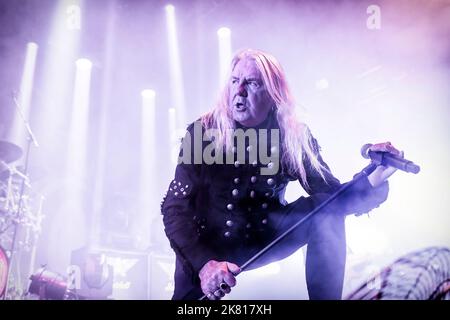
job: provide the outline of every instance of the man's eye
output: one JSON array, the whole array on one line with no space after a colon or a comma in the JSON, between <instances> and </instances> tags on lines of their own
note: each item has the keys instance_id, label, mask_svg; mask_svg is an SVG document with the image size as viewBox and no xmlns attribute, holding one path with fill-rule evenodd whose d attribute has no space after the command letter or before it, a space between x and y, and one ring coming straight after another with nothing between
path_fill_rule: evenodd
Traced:
<instances>
[{"instance_id":1,"label":"man's eye","mask_svg":"<svg viewBox=\"0 0 450 320\"><path fill-rule=\"evenodd\" d=\"M238 81L238 79L233 79L231 80L232 84L236 84Z\"/></svg>"},{"instance_id":2,"label":"man's eye","mask_svg":"<svg viewBox=\"0 0 450 320\"><path fill-rule=\"evenodd\" d=\"M250 86L255 87L253 88L258 88L259 86L259 84L257 82L253 81L251 83L250 81Z\"/></svg>"}]
</instances>

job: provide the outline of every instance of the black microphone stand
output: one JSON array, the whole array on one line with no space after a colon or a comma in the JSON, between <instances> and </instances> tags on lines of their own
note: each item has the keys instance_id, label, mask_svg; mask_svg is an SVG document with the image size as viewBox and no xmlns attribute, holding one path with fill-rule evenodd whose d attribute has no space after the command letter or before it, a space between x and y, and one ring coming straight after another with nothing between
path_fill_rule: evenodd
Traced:
<instances>
[{"instance_id":1,"label":"black microphone stand","mask_svg":"<svg viewBox=\"0 0 450 320\"><path fill-rule=\"evenodd\" d=\"M10 250L9 262L9 266L6 279L6 284L3 297L3 300L6 300L8 293L9 284L9 280L11 275L12 264L16 245L19 223L22 213L24 192L25 190L26 181L23 177L20 190L18 207L13 223L14 224L12 240ZM24 123L25 127L27 131L27 143L25 155L24 170L23 174L27 177L29 161L29 156L32 142L36 147L40 147L32 131L28 122L22 112L19 104L14 94L13 95L13 99L16 107L20 116Z\"/></svg>"},{"instance_id":2,"label":"black microphone stand","mask_svg":"<svg viewBox=\"0 0 450 320\"><path fill-rule=\"evenodd\" d=\"M366 177L375 170L378 165L377 163L372 162L364 168L357 174L356 174L352 180L344 184L332 195L304 217L293 225L252 257L248 260L240 267L240 271L233 274L236 276L243 271L245 271L247 268L264 254L277 244L293 231L301 225L308 221L311 217L324 208L348 189L350 188L360 180L365 177ZM204 295L198 300L204 300L208 296Z\"/></svg>"}]
</instances>

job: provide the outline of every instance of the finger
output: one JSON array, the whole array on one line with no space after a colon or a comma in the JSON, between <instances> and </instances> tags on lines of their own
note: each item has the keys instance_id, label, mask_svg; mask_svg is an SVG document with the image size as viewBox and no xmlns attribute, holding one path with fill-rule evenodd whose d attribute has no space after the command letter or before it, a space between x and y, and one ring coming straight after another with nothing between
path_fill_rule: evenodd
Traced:
<instances>
[{"instance_id":1,"label":"finger","mask_svg":"<svg viewBox=\"0 0 450 320\"><path fill-rule=\"evenodd\" d=\"M400 155L401 153L400 151L393 146L391 145L387 145L387 148L388 152L389 152L395 155Z\"/></svg>"},{"instance_id":2,"label":"finger","mask_svg":"<svg viewBox=\"0 0 450 320\"><path fill-rule=\"evenodd\" d=\"M397 169L392 167L388 167L380 165L368 176L368 179L370 183L373 187L377 187L382 183L396 171Z\"/></svg>"},{"instance_id":3,"label":"finger","mask_svg":"<svg viewBox=\"0 0 450 320\"><path fill-rule=\"evenodd\" d=\"M230 272L223 277L223 281L225 282L227 286L232 287L234 287L236 284L236 279L232 273Z\"/></svg>"},{"instance_id":4,"label":"finger","mask_svg":"<svg viewBox=\"0 0 450 320\"><path fill-rule=\"evenodd\" d=\"M227 267L229 271L235 275L239 274L241 271L239 266L235 264L227 262Z\"/></svg>"},{"instance_id":5,"label":"finger","mask_svg":"<svg viewBox=\"0 0 450 320\"><path fill-rule=\"evenodd\" d=\"M219 286L219 285L222 281L223 277L228 273L225 271L219 270L219 271L215 273L213 277L212 276L211 281L215 287Z\"/></svg>"},{"instance_id":6,"label":"finger","mask_svg":"<svg viewBox=\"0 0 450 320\"><path fill-rule=\"evenodd\" d=\"M210 282L208 285L208 290L209 292L213 292L217 290L219 286L218 282L214 281L215 282Z\"/></svg>"},{"instance_id":7,"label":"finger","mask_svg":"<svg viewBox=\"0 0 450 320\"><path fill-rule=\"evenodd\" d=\"M371 151L378 152L388 152L390 145L386 143L379 143L371 146L369 150Z\"/></svg>"},{"instance_id":8,"label":"finger","mask_svg":"<svg viewBox=\"0 0 450 320\"><path fill-rule=\"evenodd\" d=\"M388 167L384 170L383 171L381 175L381 180L383 181L387 179L394 173L397 171L397 168L392 167Z\"/></svg>"},{"instance_id":9,"label":"finger","mask_svg":"<svg viewBox=\"0 0 450 320\"><path fill-rule=\"evenodd\" d=\"M214 291L214 296L218 298L222 298L225 294L223 290L221 289L216 289L218 290Z\"/></svg>"},{"instance_id":10,"label":"finger","mask_svg":"<svg viewBox=\"0 0 450 320\"><path fill-rule=\"evenodd\" d=\"M227 288L228 287L230 286L225 282L221 282L219 286L219 288L223 290Z\"/></svg>"},{"instance_id":11,"label":"finger","mask_svg":"<svg viewBox=\"0 0 450 320\"><path fill-rule=\"evenodd\" d=\"M212 281L202 281L201 284L201 288L203 293L206 294L213 292L217 289L217 287L216 282Z\"/></svg>"},{"instance_id":12,"label":"finger","mask_svg":"<svg viewBox=\"0 0 450 320\"><path fill-rule=\"evenodd\" d=\"M219 286L219 287L224 293L228 294L231 290L230 286L225 282L222 282Z\"/></svg>"},{"instance_id":13,"label":"finger","mask_svg":"<svg viewBox=\"0 0 450 320\"><path fill-rule=\"evenodd\" d=\"M402 153L397 149L389 142L384 142L386 143L381 143L372 145L369 150L371 151L378 152L387 152L391 153L395 155L399 155Z\"/></svg>"},{"instance_id":14,"label":"finger","mask_svg":"<svg viewBox=\"0 0 450 320\"><path fill-rule=\"evenodd\" d=\"M213 294L211 294L209 300L218 300L218 298Z\"/></svg>"},{"instance_id":15,"label":"finger","mask_svg":"<svg viewBox=\"0 0 450 320\"><path fill-rule=\"evenodd\" d=\"M387 141L389 142L384 143L384 144L386 151L396 155L400 155L400 151L395 148L391 143L391 142Z\"/></svg>"},{"instance_id":16,"label":"finger","mask_svg":"<svg viewBox=\"0 0 450 320\"><path fill-rule=\"evenodd\" d=\"M206 295L209 300L217 300L217 297L212 293L210 292Z\"/></svg>"},{"instance_id":17,"label":"finger","mask_svg":"<svg viewBox=\"0 0 450 320\"><path fill-rule=\"evenodd\" d=\"M232 291L231 290L230 286L225 286L227 287L221 290L223 290L225 294L228 294Z\"/></svg>"}]
</instances>

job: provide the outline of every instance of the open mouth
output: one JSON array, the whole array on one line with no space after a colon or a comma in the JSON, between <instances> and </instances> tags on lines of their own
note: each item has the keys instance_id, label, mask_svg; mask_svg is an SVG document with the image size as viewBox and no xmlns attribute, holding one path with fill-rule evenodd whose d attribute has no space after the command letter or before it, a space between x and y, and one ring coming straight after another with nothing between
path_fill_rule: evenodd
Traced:
<instances>
[{"instance_id":1,"label":"open mouth","mask_svg":"<svg viewBox=\"0 0 450 320\"><path fill-rule=\"evenodd\" d=\"M242 112L246 110L245 104L240 102L236 102L238 103L235 103L235 109L240 112Z\"/></svg>"}]
</instances>

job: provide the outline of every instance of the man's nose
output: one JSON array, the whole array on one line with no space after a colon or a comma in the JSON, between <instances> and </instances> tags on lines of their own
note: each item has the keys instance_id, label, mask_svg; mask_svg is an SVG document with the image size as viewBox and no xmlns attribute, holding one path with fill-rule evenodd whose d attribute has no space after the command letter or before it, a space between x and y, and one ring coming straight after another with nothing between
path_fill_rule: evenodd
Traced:
<instances>
[{"instance_id":1,"label":"man's nose","mask_svg":"<svg viewBox=\"0 0 450 320\"><path fill-rule=\"evenodd\" d=\"M243 83L239 84L238 91L238 95L242 96L243 97L247 97L247 94L246 85L243 81Z\"/></svg>"}]
</instances>

